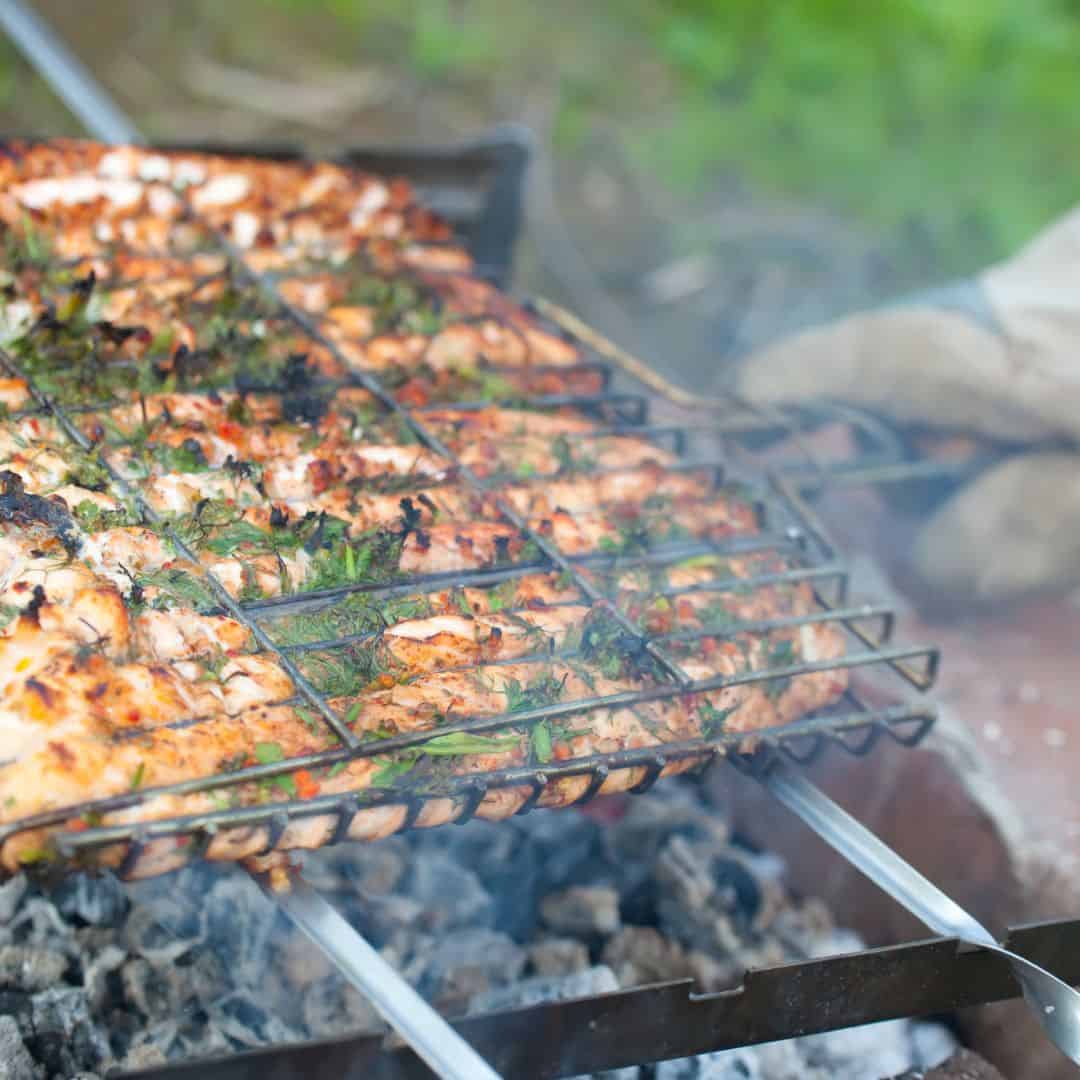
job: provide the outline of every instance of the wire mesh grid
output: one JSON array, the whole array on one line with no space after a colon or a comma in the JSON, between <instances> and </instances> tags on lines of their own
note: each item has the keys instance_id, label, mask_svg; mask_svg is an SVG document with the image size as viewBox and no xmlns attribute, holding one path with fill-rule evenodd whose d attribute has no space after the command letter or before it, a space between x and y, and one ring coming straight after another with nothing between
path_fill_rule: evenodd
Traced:
<instances>
[{"instance_id":1,"label":"wire mesh grid","mask_svg":"<svg viewBox=\"0 0 1080 1080\"><path fill-rule=\"evenodd\" d=\"M526 556L489 568L403 576L254 601L238 601L211 572L205 575L216 603L249 630L259 649L273 655L294 683L297 701L315 710L337 742L332 749L135 791L21 819L0 828L0 841L20 830L60 824L78 815L91 820L160 796L181 795L271 779L302 769L423 748L425 743L444 735L489 735L603 710L631 708L746 684L787 684L790 679L821 673L887 667L920 692L932 684L938 664L935 649L892 645L893 615L886 608L849 603L847 569L802 493L805 472L783 469L754 489L756 527L750 534L718 539L681 538L647 544L639 551L568 553L506 498L506 474L482 475L463 461L429 421L445 407L461 414L498 404L535 409L570 409L595 421L587 436L633 435L684 456L665 475L683 472L705 483L702 500L722 496L723 466L689 454L687 427L649 423L650 404L646 394L612 389L612 365L585 340L561 331L581 354L578 363L556 367L487 367L486 374L508 384L473 400L458 390L446 401L412 400L404 387L349 364L341 346L314 317L282 293L282 276L252 266L250 255L201 219L189 200L185 212L209 237L208 249L227 256L227 268L199 279L200 286L220 278L291 327L309 347L332 357L346 376L317 379L307 390L335 393L347 386L360 387L420 445L449 465L450 481L486 500L523 543ZM378 643L382 629L283 646L267 628L277 616L361 594L376 607L398 597L424 595L440 590L490 587L536 574L555 574L616 626L624 646L647 659L654 677L620 693L556 701L495 715L448 717L436 728L362 739L301 670L304 656ZM345 838L361 808L403 806L400 829L418 824L430 799L449 800L448 820L468 821L492 791L527 791L516 812L534 808L551 785L570 778L579 782L581 803L605 789L613 774L622 773L630 791L646 790L662 774L705 766L718 757L732 757L748 768L761 768L777 753L805 763L833 744L855 754L866 753L884 736L906 744L918 741L934 722L933 708L923 700L875 708L849 684L834 704L812 716L751 733L722 730L701 738L441 777L435 788L415 789L401 785L123 824L99 825L56 836L61 855L71 858L108 845L125 845L120 874L134 870L146 846L159 837L183 838L188 858L206 854L215 836L228 829L258 830L266 853L285 845L290 823L310 818L333 818L330 842ZM645 629L618 606L604 581L633 568L664 568L689 559L762 554L780 555L784 567L664 589L668 599L798 584L810 585L816 609L803 614L737 621L727 625L655 632ZM685 669L686 652L709 641L817 624L841 626L857 649L820 661L790 659L733 674L696 678ZM38 410L53 416L75 444L90 451L84 420L108 407L108 400L74 410L60 405L10 353L0 355L10 375L26 379ZM722 434L753 435L776 429L798 442L802 426L785 413L746 410L733 399L733 416L719 425ZM166 528L177 551L196 566L200 556L113 467L110 481L137 505L143 518ZM867 421L880 451L862 470L896 463L888 432ZM431 271L411 276L419 296L430 296ZM570 392L544 390L549 374L557 384L578 378L580 387ZM534 658L550 663L564 658L543 649ZM823 467L810 455L809 466L820 481ZM586 476L620 471L592 466ZM289 280L305 277L291 268Z\"/></svg>"}]
</instances>

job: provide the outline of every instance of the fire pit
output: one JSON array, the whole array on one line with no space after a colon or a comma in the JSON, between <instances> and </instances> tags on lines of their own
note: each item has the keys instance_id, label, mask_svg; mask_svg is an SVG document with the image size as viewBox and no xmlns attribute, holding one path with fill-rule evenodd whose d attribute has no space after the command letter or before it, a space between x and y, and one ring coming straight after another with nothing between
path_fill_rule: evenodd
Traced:
<instances>
[{"instance_id":1,"label":"fire pit","mask_svg":"<svg viewBox=\"0 0 1080 1080\"><path fill-rule=\"evenodd\" d=\"M480 613L467 590L514 589L524 580L555 576L607 619L600 665L633 663L639 686L560 700L562 690L495 713L444 717L441 736L478 740L457 755L501 748L525 731L529 750L522 762L437 771L420 786L396 782L436 747L429 731L391 731L372 746L358 739L321 687L326 653L354 659L383 632L366 627L308 640L278 637L273 620L313 610L228 590L211 575L210 595L279 665L340 746L299 756L266 752L225 772L144 786L140 766L128 790L14 819L3 834L9 862L101 861L132 878L184 866L179 883L143 886L152 902L131 909L112 885L73 878L53 895L26 892L21 877L10 885L10 941L0 967L9 971L15 1025L4 1025L15 1068L30 1068L15 1037L21 1031L48 1067L64 1073L120 1054L133 1066L141 1053L192 1056L362 1027L372 1017L332 974L311 966L271 927L275 914L235 909L232 879L208 872L201 857L268 856L285 850L592 800L615 791L646 792L661 776L700 770L724 756L756 775L850 852L860 839L812 789L776 769L780 760L810 761L830 745L864 755L883 737L914 744L934 721L923 698L905 699L867 675L890 672L922 692L934 680L935 652L891 645L891 612L847 600L847 572L795 480L776 473L770 492L727 486L714 460L699 453L715 433L649 423L647 399L618 385L611 354L591 357L584 341L537 317L532 330L488 291L470 317L565 343L576 360L502 371L472 399L457 383L389 382L352 361L347 340L326 330L304 289L327 287L302 273L281 285L245 251L260 232L201 219L194 201L183 220L230 261L230 285L246 318L280 320L322 359L322 375L361 390L424 449L442 460L474 501L489 499L505 532L493 558L445 571L364 576L298 598L322 613L359 595L377 611L402 597L462 595L468 620ZM939 942L822 961L813 957L839 945L831 926L785 897L767 858L733 847L692 796L649 796L607 829L590 822L521 828L523 835L471 826L460 842L479 866L525 853L555 864L580 847L584 852L508 915L500 911L501 893L445 855L446 840L407 837L393 846L313 861L317 884L347 906L366 901L352 916L447 1009L511 1014L463 1021L462 1030L503 1072L536 1076L622 1067L989 1000L1015 993L1003 960ZM682 521L686 506L662 503L678 528L670 533L635 518L630 541L568 548L502 491L507 479L468 462L447 420L494 408L548 409L590 418L588 440L629 440L665 448L651 482L678 490L680 478L711 484L709 505L754 506L728 535ZM555 753L584 732L553 732L554 723L605 709L695 708L702 695L760 686L782 722L693 730L612 749ZM344 1073L367 1062L411 1076L419 1063L376 1036L272 1052L279 1068L300 1060ZM813 600L811 609L683 625L683 603L784 588ZM28 386L34 405L87 452L92 449L61 373L45 369L46 384L9 356L7 374ZM773 1056L773 1068L835 1069L853 1036L825 1038L716 1063L738 1069ZM878 1033L890 1070L930 1064L950 1047L941 1034L903 1024ZM692 658L744 634L789 642L741 670L701 674ZM726 429L751 445L777 429L796 441L802 416L741 410L733 401ZM322 793L308 781L372 757L393 771L364 792ZM641 865L595 847L640 842L640 816L668 818L676 834ZM1071 922L1018 934L1017 948L1046 961L1077 933ZM690 997L686 985L633 989L665 977L692 976L705 991L718 990L751 964L795 960L794 966L756 971L739 990ZM824 629L850 639L841 654L803 656L785 637ZM437 523L404 497L405 533L422 554ZM248 782L272 797L206 808L188 797L226 792ZM829 689L804 719L784 715L784 695L811 686ZM627 572L646 575L651 599L647 616L622 602ZM93 1007L145 1016L145 1030L130 1030L118 1014L106 1038L88 1019ZM179 1067L204 1075L239 1075L259 1062L235 1057ZM270 1011L240 992L243 980L268 980L282 1002ZM71 952L42 945L49 925L89 961L69 973ZM212 898L184 916L175 905L175 889ZM657 1075L694 1076L713 1063L660 1066ZM879 477L896 463L870 461L848 475ZM171 797L183 812L127 813ZM198 945L216 946L223 959L184 962ZM168 525L173 547L196 565L191 543ZM554 478L580 466L569 443ZM83 979L83 993L49 985L69 974ZM835 471L814 461L812 482L833 479ZM22 483L3 493L24 514ZM311 389L288 368L286 392ZM163 525L136 491L144 523ZM693 580L671 576L691 565L708 571ZM680 617L653 626L652 615L675 608ZM260 293L273 308L243 308ZM49 848L26 847L28 829ZM187 1007L190 1024L171 1016Z\"/></svg>"}]
</instances>

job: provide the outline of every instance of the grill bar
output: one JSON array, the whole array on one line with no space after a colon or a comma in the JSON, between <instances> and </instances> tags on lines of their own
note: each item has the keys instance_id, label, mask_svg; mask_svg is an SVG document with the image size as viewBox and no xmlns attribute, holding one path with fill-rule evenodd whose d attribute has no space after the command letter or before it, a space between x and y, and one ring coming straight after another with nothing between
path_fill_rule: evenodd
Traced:
<instances>
[{"instance_id":1,"label":"grill bar","mask_svg":"<svg viewBox=\"0 0 1080 1080\"><path fill-rule=\"evenodd\" d=\"M755 752L740 759L740 767L757 774L779 755L804 762L812 759L800 744L810 742L815 759L830 744L860 756L870 750L876 738L862 750L844 739L852 733L878 732L902 742L918 741L932 725L936 714L930 706L893 706L872 711L859 707L857 711L820 716L755 733ZM739 755L747 737L736 733L708 742L673 743L536 766L525 766L453 778L439 792L453 799L481 784L486 790L539 785L541 789L558 779L607 777L612 771L647 768L660 757L667 766L687 761L703 765L719 757ZM66 835L59 841L66 853L73 854L120 841L146 842L154 838L212 833L228 826L263 826L282 811L279 804L236 808L133 825L111 825ZM353 812L358 808L396 805L407 799L410 805L421 805L427 794L383 790L356 794L321 796L304 802L291 813L298 818ZM93 805L102 811L133 805L125 796ZM181 794L191 790L195 781L159 789L162 794ZM251 772L251 776L273 776L268 766ZM912 737L904 736L904 728L911 728ZM338 751L337 760L345 759L345 751ZM37 825L49 823L43 819L33 819ZM308 759L295 759L313 765Z\"/></svg>"},{"instance_id":2,"label":"grill bar","mask_svg":"<svg viewBox=\"0 0 1080 1080\"><path fill-rule=\"evenodd\" d=\"M829 622L841 622L868 648L868 653L853 653L842 661L782 665L735 677L695 681L662 647L665 643L687 643L720 635L706 630L664 636L643 632L607 601L602 589L579 571L584 568L619 569L635 565L662 565L696 555L736 555L803 547L809 535L819 555L830 559L835 553L816 522L792 499L794 523L773 537L768 531L721 541L678 543L651 549L635 557L597 553L566 555L535 530L500 496L496 495L502 515L543 554L543 560L491 571L483 570L382 583L368 583L238 605L209 574L222 609L245 623L261 648L275 654L309 704L313 704L349 753L334 751L286 760L279 765L250 767L225 776L210 776L178 786L149 787L122 801L127 807L159 794L198 791L270 777L301 767L419 747L442 734L495 732L507 726L525 726L595 708L630 707L685 694L880 663L890 664L913 685L923 689L931 681L936 660L927 650L880 650L889 634L867 635L861 629L859 609L835 609L818 593L821 614L793 621L776 621L726 628L729 633ZM290 657L319 648L341 648L368 640L365 635L353 635L294 648L277 646L257 617L361 592L383 598L435 588L490 583L543 571L566 574L591 605L604 604L607 611L672 678L672 686L565 702L524 712L465 719L430 732L381 741L377 746L363 745L341 722L325 698L306 681ZM499 480L486 480L468 469L420 418L435 407L408 409L371 372L359 371L350 377L409 427L420 441L449 462L475 492L497 493ZM684 448L680 429L643 426L648 404L640 394L602 394L528 398L529 405L573 403L580 408L622 410L633 414L631 421L588 431L589 438L605 432L652 431ZM846 577L839 563L819 566L801 567L780 573L760 574L668 592L674 596L714 590L718 592L833 578L843 594ZM239 264L241 276L270 296L282 313L314 341L342 360L336 345L324 335L306 313L283 301L270 276L249 269L240 254L219 236L222 249ZM63 426L85 450L90 446L71 420L48 396L35 392L40 405L60 417ZM94 827L79 835L73 845L63 838L66 850L81 848L112 835ZM81 811L93 812L103 804L88 804L49 817L54 823ZM667 470L671 472L700 470L710 464L683 460ZM197 556L174 534L174 544L197 565ZM923 658L922 672L905 667L902 661ZM891 621L883 610L874 614L891 631ZM153 510L140 501L148 520L154 520ZM18 374L18 367L7 357L7 365ZM28 820L17 823L17 828L29 827ZM459 412L460 401L449 406Z\"/></svg>"},{"instance_id":3,"label":"grill bar","mask_svg":"<svg viewBox=\"0 0 1080 1080\"><path fill-rule=\"evenodd\" d=\"M900 1018L941 1015L982 1004L1018 998L1020 991L1006 960L985 950L964 949L956 940L938 938L821 959L811 959L749 971L738 988L700 995L689 981L673 982L455 1021L455 1028L505 1075L526 1080L544 1080L607 1071L651 1061L680 1058ZM245 1080L277 1070L288 1076L357 1076L419 1080L430 1075L410 1050L387 1047L380 1035L311 1042L125 1073L126 1080ZM1007 932L1007 946L1036 960L1070 983L1080 982L1080 921L1057 921L1020 926Z\"/></svg>"},{"instance_id":4,"label":"grill bar","mask_svg":"<svg viewBox=\"0 0 1080 1080\"><path fill-rule=\"evenodd\" d=\"M477 493L487 493L491 487L459 459L443 441L418 418L415 411L402 405L372 373L362 371L355 373L360 384L388 408L390 412L404 420L415 435L425 446L452 463L456 472ZM570 576L577 588L594 604L605 599L590 580L583 576L566 556L545 537L529 526L528 522L503 498L497 496L497 506L503 517L522 535L530 540L553 567ZM283 299L267 277L251 271L236 249L224 242L231 257L238 259L253 283L257 284L285 310L291 319L315 341L330 351L345 365L345 360L335 343L325 336L306 313ZM623 630L634 637L673 678L685 685L691 680L674 662L640 633L638 629L616 609L610 612L620 624ZM643 398L633 398L644 414L645 406ZM559 402L564 405L580 403L578 399ZM607 399L612 395L599 395Z\"/></svg>"}]
</instances>

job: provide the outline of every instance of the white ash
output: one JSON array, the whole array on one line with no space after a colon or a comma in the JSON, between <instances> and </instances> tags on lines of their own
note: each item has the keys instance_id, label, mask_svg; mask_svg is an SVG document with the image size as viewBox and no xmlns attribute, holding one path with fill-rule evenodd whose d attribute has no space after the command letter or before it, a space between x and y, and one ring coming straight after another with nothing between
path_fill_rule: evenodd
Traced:
<instances>
[{"instance_id":1,"label":"white ash","mask_svg":"<svg viewBox=\"0 0 1080 1080\"><path fill-rule=\"evenodd\" d=\"M574 812L536 813L501 823L414 833L373 845L348 845L310 855L304 872L422 993L449 1014L482 1013L670 979L691 978L706 991L736 986L747 968L861 948L858 938L833 926L821 903L793 900L785 891L780 860L747 851L732 841L725 824L693 784L669 783L630 801L623 819L607 824ZM38 1080L224 1054L268 1044L380 1030L376 1013L237 868L203 865L125 888L109 877L73 877L50 889L18 877L0 887L0 1076ZM777 1080L834 1077L872 1080L935 1064L956 1046L950 1035L938 1025L900 1022L614 1072L607 1080Z\"/></svg>"}]
</instances>

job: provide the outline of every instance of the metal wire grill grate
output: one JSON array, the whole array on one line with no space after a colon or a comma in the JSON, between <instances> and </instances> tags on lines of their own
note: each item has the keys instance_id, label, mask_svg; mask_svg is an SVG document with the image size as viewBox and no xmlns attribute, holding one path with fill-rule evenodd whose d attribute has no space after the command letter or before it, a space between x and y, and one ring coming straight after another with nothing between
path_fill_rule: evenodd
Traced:
<instances>
[{"instance_id":1,"label":"metal wire grill grate","mask_svg":"<svg viewBox=\"0 0 1080 1080\"><path fill-rule=\"evenodd\" d=\"M498 403L533 409L569 409L594 421L587 438L629 434L685 456L665 472L702 480L704 500L722 497L723 469L715 460L689 457L686 428L649 423L649 401L643 393L612 390L612 366L578 337L572 341L581 358L570 366L488 367L484 375L518 382L472 400L455 387L444 401L410 399L409 388L350 365L339 341L283 292L283 276L252 265L252 255L202 219L188 198L184 216L205 240L204 249L227 256L227 268L199 278L199 286L221 280L260 316L292 328L303 348L330 357L343 376L320 377L309 389L335 394L351 386L367 391L383 412L448 466L451 480L491 506L529 557L503 560L495 567L358 582L256 601L239 601L208 571L205 577L219 607L245 625L260 649L274 656L293 681L299 702L314 709L337 743L330 750L134 791L19 820L0 829L0 841L20 830L58 825L76 816L99 817L161 796L189 794L283 776L296 770L415 750L445 735L490 735L602 710L628 709L747 684L778 684L812 674L887 667L920 691L930 687L937 669L935 650L891 645L893 617L885 608L849 604L847 571L790 472L775 475L770 488L756 487L754 531L721 539L682 537L647 543L634 552L566 552L508 499L504 472L482 475L462 459L430 423L445 407L462 414ZM437 727L366 739L357 735L328 698L303 673L304 658L378 644L381 629L285 645L274 639L274 619L360 594L373 605L453 589L492 587L538 574L556 575L592 609L601 611L652 674L629 690L553 702L494 715L449 717ZM287 845L291 822L332 818L331 841L345 838L362 808L403 806L399 828L416 825L432 799L450 800L447 819L465 822L498 790L528 791L516 812L532 809L552 785L574 780L577 803L611 788L612 777L622 773L621 787L642 791L663 774L706 765L719 755L761 763L777 752L799 761L809 761L831 743L864 754L884 735L902 742L917 742L933 722L933 710L922 701L874 708L850 685L836 703L818 714L748 735L737 731L607 753L439 777L437 785L421 790L401 785L126 824L99 825L56 836L61 854L69 858L108 845L125 844L121 873L134 871L148 843L162 837L190 838L188 857L206 854L216 835L235 829L257 830L264 852ZM664 632L646 630L620 607L613 592L616 576L634 568L662 569L688 559L756 555L778 556L784 567L663 589L668 599L799 584L811 586L816 611ZM820 624L841 626L854 646L842 656L820 661L789 659L734 674L695 679L679 656L707 642ZM108 401L74 410L60 405L10 354L0 356L9 373L28 382L38 409L55 417L69 438L88 452L85 420L106 410ZM162 526L161 518L115 467L110 481L137 505L142 518ZM195 567L200 556L174 528L166 525L175 549ZM432 272L405 274L420 297L434 295ZM544 649L514 659L554 664L574 657ZM786 422L785 434L799 433L784 416L752 414L757 429ZM549 376L555 383L579 380L571 391L541 392ZM495 310L481 314L520 335L520 328ZM745 435L749 424L736 417L726 429ZM589 478L620 469L586 469ZM286 281L293 284L305 276L290 269Z\"/></svg>"}]
</instances>

